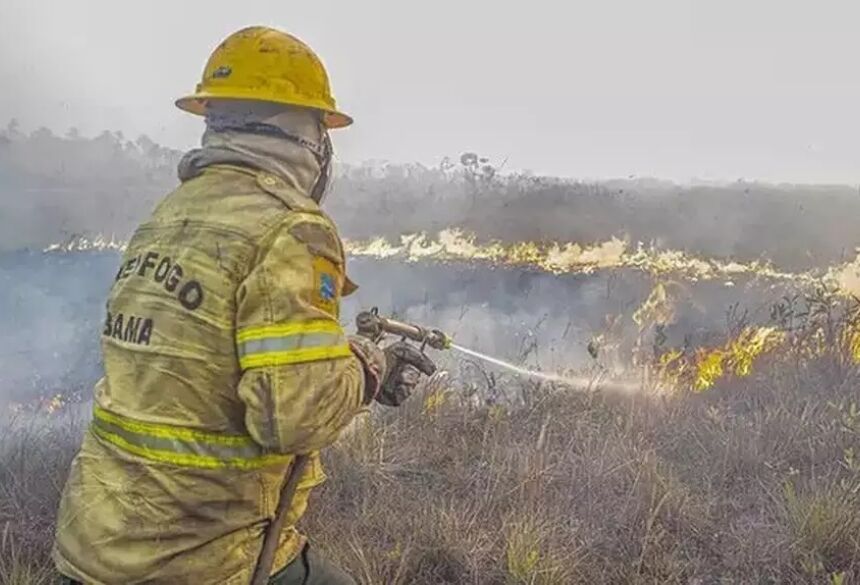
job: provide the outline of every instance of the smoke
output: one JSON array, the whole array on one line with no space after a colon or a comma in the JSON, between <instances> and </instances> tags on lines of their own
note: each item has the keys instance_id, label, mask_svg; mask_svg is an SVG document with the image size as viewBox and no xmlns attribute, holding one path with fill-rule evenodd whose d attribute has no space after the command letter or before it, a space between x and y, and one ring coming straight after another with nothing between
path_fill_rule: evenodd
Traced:
<instances>
[{"instance_id":1,"label":"smoke","mask_svg":"<svg viewBox=\"0 0 860 585\"><path fill-rule=\"evenodd\" d=\"M384 313L444 330L459 344L532 369L548 372L570 372L598 366L607 371L621 366L617 356L629 354L643 331L631 316L650 296L654 283L648 275L633 271L606 271L591 275L556 275L542 272L461 264L405 263L391 260L355 259L348 264L351 277L361 285L357 293L343 300L342 322L350 331L356 312L376 305ZM119 259L117 252L57 252L44 254L31 252L0 255L0 274L5 285L0 296L0 368L0 398L19 400L73 390L88 390L101 373L98 342L105 297ZM665 333L668 344L680 344L690 334L718 331L723 328L723 307L755 298L763 304L774 291L706 282L686 287L671 287L674 313ZM459 373L462 363L454 354L434 353L443 366ZM604 336L597 359L589 352L588 344Z\"/></svg>"},{"instance_id":2,"label":"smoke","mask_svg":"<svg viewBox=\"0 0 860 585\"><path fill-rule=\"evenodd\" d=\"M111 254L44 255L35 251L0 254L0 328L0 400L26 400L34 397L84 390L94 382L102 369L98 350L99 334L105 297L114 272L116 257Z\"/></svg>"},{"instance_id":3,"label":"smoke","mask_svg":"<svg viewBox=\"0 0 860 585\"><path fill-rule=\"evenodd\" d=\"M853 186L773 185L749 182L726 184L681 185L650 179L585 182L532 176L524 173L506 173L489 163L473 166L478 156L468 152L456 163L446 160L437 167L417 165L340 166L327 205L345 237L362 240L382 236L397 241L401 235L457 228L476 235L481 241L526 242L575 242L587 249L590 244L627 241L634 249L638 242L705 258L748 263L763 259L786 271L807 270L852 259L860 241L854 218L860 216L860 198ZM0 250L43 247L74 235L113 234L124 240L163 195L176 185L176 165L182 153L159 146L144 136L133 139L109 132L86 138L73 130L61 137L44 128L25 135L13 121L0 134L0 215L3 225ZM612 250L595 250L604 256Z\"/></svg>"},{"instance_id":4,"label":"smoke","mask_svg":"<svg viewBox=\"0 0 860 585\"><path fill-rule=\"evenodd\" d=\"M860 198L848 187L799 187L750 184L687 186L644 180L585 183L473 170L465 165L341 167L330 210L346 238L382 241L356 248L348 270L361 289L343 302L343 322L349 326L357 311L377 305L382 312L445 330L461 345L528 368L562 373L591 368L607 371L623 370L633 353L725 341L730 312L751 324L766 324L771 303L794 288L796 277L762 278L758 268L734 273L738 261L757 268L763 259L788 272L837 265L828 276L851 292L860 290L860 276L854 264L837 264L853 257L860 238L853 221L860 211ZM108 234L108 241L120 242L175 183L176 153L142 138L132 142L114 133L86 139L73 132L61 138L44 129L25 136L12 124L0 134L0 250L40 249L78 234ZM42 253L21 251L0 253L0 398L12 400L88 388L100 374L98 338L106 292L119 259L116 252ZM372 255L373 245L391 248L404 234L437 233L436 239L413 236L408 250ZM677 252L638 256L637 241L675 248ZM684 264L690 269L673 274L659 268ZM460 368L453 356L441 354L445 367ZM512 263L496 262L499 251L519 259ZM489 253L476 242L500 241ZM701 279L702 270L713 272L717 265L718 278ZM477 235L474 241L457 236L460 229ZM657 295L654 286L677 276ZM633 318L660 313L661 318ZM573 243L551 247L550 241ZM808 283L816 276L802 272Z\"/></svg>"},{"instance_id":5,"label":"smoke","mask_svg":"<svg viewBox=\"0 0 860 585\"><path fill-rule=\"evenodd\" d=\"M180 153L161 147L144 136L130 142L120 133L105 132L94 138L85 138L73 130L62 138L43 128L27 135L21 133L13 120L0 134L0 216L3 230L0 239L0 251L27 248L39 249L50 243L80 234L115 233L127 236L160 198L176 184L176 166Z\"/></svg>"}]
</instances>

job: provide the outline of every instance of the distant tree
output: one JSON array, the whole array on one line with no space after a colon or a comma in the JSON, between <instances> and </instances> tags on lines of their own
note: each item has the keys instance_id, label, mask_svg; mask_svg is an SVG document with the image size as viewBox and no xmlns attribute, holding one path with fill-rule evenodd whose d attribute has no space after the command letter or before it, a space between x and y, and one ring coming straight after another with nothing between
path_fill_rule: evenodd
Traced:
<instances>
[{"instance_id":1,"label":"distant tree","mask_svg":"<svg viewBox=\"0 0 860 585\"><path fill-rule=\"evenodd\" d=\"M21 136L20 129L20 123L16 118L12 118L8 123L4 132L5 135L11 139Z\"/></svg>"},{"instance_id":2,"label":"distant tree","mask_svg":"<svg viewBox=\"0 0 860 585\"><path fill-rule=\"evenodd\" d=\"M55 136L51 130L46 127L42 126L36 130L32 133L31 138L35 140L49 140L55 138Z\"/></svg>"},{"instance_id":3,"label":"distant tree","mask_svg":"<svg viewBox=\"0 0 860 585\"><path fill-rule=\"evenodd\" d=\"M445 156L440 163L439 168L441 171L446 173L452 170L456 167L455 163L447 156Z\"/></svg>"},{"instance_id":4,"label":"distant tree","mask_svg":"<svg viewBox=\"0 0 860 585\"><path fill-rule=\"evenodd\" d=\"M141 151L146 154L158 150L158 145L145 134L141 134L137 139L135 143Z\"/></svg>"},{"instance_id":5,"label":"distant tree","mask_svg":"<svg viewBox=\"0 0 860 585\"><path fill-rule=\"evenodd\" d=\"M461 155L460 159L461 165L465 170L467 179L476 182L489 183L497 175L497 168L490 164L490 160L485 157L481 157L475 153L471 152L466 152Z\"/></svg>"},{"instance_id":6,"label":"distant tree","mask_svg":"<svg viewBox=\"0 0 860 585\"><path fill-rule=\"evenodd\" d=\"M97 143L112 144L117 144L117 139L115 133L105 130L93 139L93 142Z\"/></svg>"}]
</instances>

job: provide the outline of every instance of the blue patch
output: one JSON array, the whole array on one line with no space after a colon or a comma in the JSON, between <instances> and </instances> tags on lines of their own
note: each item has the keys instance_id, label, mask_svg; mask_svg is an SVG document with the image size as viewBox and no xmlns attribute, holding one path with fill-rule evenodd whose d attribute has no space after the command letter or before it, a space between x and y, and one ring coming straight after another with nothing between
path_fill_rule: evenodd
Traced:
<instances>
[{"instance_id":1,"label":"blue patch","mask_svg":"<svg viewBox=\"0 0 860 585\"><path fill-rule=\"evenodd\" d=\"M322 300L329 302L335 300L336 296L336 288L334 276L323 272L320 276L320 288L319 293Z\"/></svg>"}]
</instances>

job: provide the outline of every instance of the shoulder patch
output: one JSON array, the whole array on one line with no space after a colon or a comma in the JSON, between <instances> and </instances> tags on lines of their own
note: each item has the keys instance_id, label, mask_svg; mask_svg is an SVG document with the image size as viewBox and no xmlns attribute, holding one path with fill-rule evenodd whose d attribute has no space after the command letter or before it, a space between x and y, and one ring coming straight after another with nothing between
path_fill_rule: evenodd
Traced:
<instances>
[{"instance_id":1,"label":"shoulder patch","mask_svg":"<svg viewBox=\"0 0 860 585\"><path fill-rule=\"evenodd\" d=\"M311 304L315 307L337 318L339 314L339 302L342 287L340 271L334 262L322 256L313 256L313 283Z\"/></svg>"}]
</instances>

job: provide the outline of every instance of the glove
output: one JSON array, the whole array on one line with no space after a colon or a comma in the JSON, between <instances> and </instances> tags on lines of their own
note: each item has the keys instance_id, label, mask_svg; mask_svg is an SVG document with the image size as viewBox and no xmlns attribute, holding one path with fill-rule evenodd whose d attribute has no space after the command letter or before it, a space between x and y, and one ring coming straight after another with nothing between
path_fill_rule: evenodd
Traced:
<instances>
[{"instance_id":1,"label":"glove","mask_svg":"<svg viewBox=\"0 0 860 585\"><path fill-rule=\"evenodd\" d=\"M422 374L429 376L435 373L437 367L426 355L414 346L404 341L399 341L385 348L384 353L386 363L385 374L382 378L382 382L380 390L376 397L377 402L389 406L398 406L408 398L418 383Z\"/></svg>"},{"instance_id":2,"label":"glove","mask_svg":"<svg viewBox=\"0 0 860 585\"><path fill-rule=\"evenodd\" d=\"M359 335L348 336L348 342L353 353L363 365L365 377L364 405L368 404L377 397L387 372L387 359L383 351L372 341L366 337Z\"/></svg>"}]
</instances>

